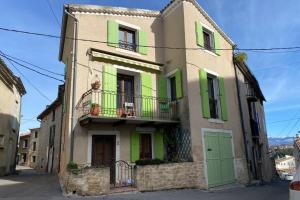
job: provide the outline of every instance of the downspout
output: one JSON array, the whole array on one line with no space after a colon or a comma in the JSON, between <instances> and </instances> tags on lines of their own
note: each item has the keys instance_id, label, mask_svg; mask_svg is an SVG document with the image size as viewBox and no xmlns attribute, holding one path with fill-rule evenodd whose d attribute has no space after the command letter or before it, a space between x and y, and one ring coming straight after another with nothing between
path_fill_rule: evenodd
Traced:
<instances>
[{"instance_id":1,"label":"downspout","mask_svg":"<svg viewBox=\"0 0 300 200\"><path fill-rule=\"evenodd\" d=\"M249 176L248 183L252 182L251 181L250 167L249 158L247 144L246 130L245 129L243 113L242 108L241 98L240 89L240 85L238 80L237 67L234 60L234 50L232 55L233 57L233 61L235 74L235 78L237 89L239 109L241 125L242 126L243 138L244 145L246 157L247 166L248 178Z\"/></svg>"},{"instance_id":2,"label":"downspout","mask_svg":"<svg viewBox=\"0 0 300 200\"><path fill-rule=\"evenodd\" d=\"M69 16L73 18L74 20L73 47L72 53L73 57L72 56L73 70L73 78L72 83L73 81L72 94L72 106L71 127L70 132L69 134L71 135L70 154L70 162L74 161L73 160L74 152L73 154L74 146L74 131L76 123L76 108L75 110L76 91L77 67L77 46L78 40L77 42L78 34L78 20L74 15L70 13L65 9L65 13Z\"/></svg>"}]
</instances>

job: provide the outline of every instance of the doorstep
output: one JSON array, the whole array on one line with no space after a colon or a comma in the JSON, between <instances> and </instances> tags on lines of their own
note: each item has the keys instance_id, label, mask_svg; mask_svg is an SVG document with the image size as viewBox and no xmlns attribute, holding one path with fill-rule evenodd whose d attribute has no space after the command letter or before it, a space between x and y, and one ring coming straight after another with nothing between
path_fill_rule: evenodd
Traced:
<instances>
[{"instance_id":1,"label":"doorstep","mask_svg":"<svg viewBox=\"0 0 300 200\"><path fill-rule=\"evenodd\" d=\"M120 187L116 188L111 188L109 194L126 194L133 193L137 193L140 192L136 189L138 188L133 187Z\"/></svg>"},{"instance_id":2,"label":"doorstep","mask_svg":"<svg viewBox=\"0 0 300 200\"><path fill-rule=\"evenodd\" d=\"M228 190L240 188L246 187L244 186L246 185L235 183L231 184L226 184L228 185L219 186L211 188L208 189L209 192L215 192Z\"/></svg>"}]
</instances>

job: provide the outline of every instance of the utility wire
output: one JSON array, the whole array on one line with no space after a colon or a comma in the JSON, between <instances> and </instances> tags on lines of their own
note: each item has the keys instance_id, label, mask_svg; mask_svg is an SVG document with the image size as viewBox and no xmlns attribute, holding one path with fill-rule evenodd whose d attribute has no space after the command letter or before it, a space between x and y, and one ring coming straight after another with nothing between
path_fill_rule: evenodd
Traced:
<instances>
[{"instance_id":1,"label":"utility wire","mask_svg":"<svg viewBox=\"0 0 300 200\"><path fill-rule=\"evenodd\" d=\"M41 72L31 68L22 64L18 62L13 59L10 58L6 56L1 51L0 55L5 58L11 62L12 62L19 65L20 66L32 71L39 74L52 79L62 82L64 82L64 81L52 76Z\"/></svg>"},{"instance_id":2,"label":"utility wire","mask_svg":"<svg viewBox=\"0 0 300 200\"><path fill-rule=\"evenodd\" d=\"M300 119L300 118L290 118L292 119L287 119L283 120L275 121L267 123L268 124L275 124L284 122L297 120Z\"/></svg>"},{"instance_id":3,"label":"utility wire","mask_svg":"<svg viewBox=\"0 0 300 200\"><path fill-rule=\"evenodd\" d=\"M55 13L49 0L46 0L47 3L51 11L53 16L54 16L55 20L59 27L60 29L60 25L61 26L59 21Z\"/></svg>"},{"instance_id":4,"label":"utility wire","mask_svg":"<svg viewBox=\"0 0 300 200\"><path fill-rule=\"evenodd\" d=\"M27 61L21 59L14 56L12 56L7 54L1 53L4 55L11 58L12 59L17 60L32 66L36 68L40 69L49 73L60 76L64 76L65 75L52 71L49 70L38 66Z\"/></svg>"},{"instance_id":5,"label":"utility wire","mask_svg":"<svg viewBox=\"0 0 300 200\"><path fill-rule=\"evenodd\" d=\"M19 74L31 85L39 94L50 102L51 102L50 98L49 98L34 85L21 71L17 68L11 60L9 60L5 57L2 55L1 55L2 57L7 59L16 70L16 72L17 70ZM2 52L0 49L0 53L2 54Z\"/></svg>"},{"instance_id":6,"label":"utility wire","mask_svg":"<svg viewBox=\"0 0 300 200\"><path fill-rule=\"evenodd\" d=\"M210 50L228 50L233 51L231 50L246 51L259 51L262 53L268 53L268 51L275 51L275 52L279 50L295 50L300 51L300 46L293 46L289 47L282 47L262 48L234 48L236 49L230 48L213 48ZM13 32L31 35L60 39L61 38L60 36L42 33L32 32L15 29L0 27L0 30L4 31ZM143 45L137 45L139 44L135 45L139 47L144 47L160 49L164 49L183 50L205 50L205 48L201 47L194 48L176 47L161 46ZM108 43L107 41L93 40L89 39L77 38L67 37L67 36L64 38L69 39L75 39L79 41L91 42L107 44ZM119 44L117 43L110 43L113 44Z\"/></svg>"}]
</instances>

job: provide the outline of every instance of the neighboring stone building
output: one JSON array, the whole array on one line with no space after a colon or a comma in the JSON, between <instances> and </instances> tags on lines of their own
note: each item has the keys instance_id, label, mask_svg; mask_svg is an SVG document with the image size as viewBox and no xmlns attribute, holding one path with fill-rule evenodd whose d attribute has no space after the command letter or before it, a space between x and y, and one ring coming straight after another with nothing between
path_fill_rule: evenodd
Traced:
<instances>
[{"instance_id":1,"label":"neighboring stone building","mask_svg":"<svg viewBox=\"0 0 300 200\"><path fill-rule=\"evenodd\" d=\"M62 104L63 100L64 89L64 85L60 85L58 88L58 95L56 99L49 105L46 108L37 118L41 122L40 127L40 141L38 153L38 161L37 168L38 170L50 173L57 173L59 170L60 151L61 129L62 114L63 106Z\"/></svg>"},{"instance_id":2,"label":"neighboring stone building","mask_svg":"<svg viewBox=\"0 0 300 200\"><path fill-rule=\"evenodd\" d=\"M0 95L1 93L0 102L0 150L0 176L15 172L17 151L17 146L19 134L20 121L21 111L22 97L26 92L23 84L20 78L14 75L10 69L7 66L1 58L0 61Z\"/></svg>"},{"instance_id":3,"label":"neighboring stone building","mask_svg":"<svg viewBox=\"0 0 300 200\"><path fill-rule=\"evenodd\" d=\"M299 134L297 134L295 139L294 142L294 155L296 166L296 168L298 168L300 164L300 139Z\"/></svg>"},{"instance_id":4,"label":"neighboring stone building","mask_svg":"<svg viewBox=\"0 0 300 200\"><path fill-rule=\"evenodd\" d=\"M172 0L162 11L83 5L66 5L64 9L59 59L66 64L65 97L65 108L63 112L60 175L68 191L85 194L106 193L111 192L108 185L103 186L102 179L94 175L101 174L106 184L108 176L111 185L117 187L133 183L140 191L188 187L209 188L237 182L244 184L249 183L249 178L241 118L232 50L223 51L219 49L232 49L235 45L232 41L207 14L195 0ZM85 166L105 166L102 170L84 169L77 175L70 175L67 170L67 165L72 162ZM181 162L149 166L139 166L135 168L137 176L132 175L133 165L141 160L150 160L154 158L171 162ZM94 42L66 39L76 37L105 42ZM161 186L160 180L163 176L169 181L167 186ZM158 177L148 184L144 181L153 174ZM127 177L119 177L124 174L122 170L127 170ZM177 176L182 177L181 182L174 181ZM170 48L150 48L154 46ZM185 48L193 48L192 52ZM150 172L146 177L142 175Z\"/></svg>"},{"instance_id":5,"label":"neighboring stone building","mask_svg":"<svg viewBox=\"0 0 300 200\"><path fill-rule=\"evenodd\" d=\"M257 180L270 182L275 176L275 166L274 159L269 151L268 139L265 121L264 106L263 104L265 100L265 98L261 90L258 82L248 67L245 61L238 59L238 55L236 55L235 63L235 67L238 87L239 101L241 109L242 120L244 139L247 147L245 151L247 152L248 168L250 175L250 179L254 181Z\"/></svg>"},{"instance_id":6,"label":"neighboring stone building","mask_svg":"<svg viewBox=\"0 0 300 200\"><path fill-rule=\"evenodd\" d=\"M30 158L29 157L30 141L31 137L31 133L29 132L30 133L25 133L20 135L19 143L18 154L18 164L24 166L29 166L29 162Z\"/></svg>"},{"instance_id":7,"label":"neighboring stone building","mask_svg":"<svg viewBox=\"0 0 300 200\"><path fill-rule=\"evenodd\" d=\"M34 129L30 129L30 135L28 155L28 166L32 168L36 168L37 167L38 153L39 149L40 133L40 128L32 128Z\"/></svg>"}]
</instances>

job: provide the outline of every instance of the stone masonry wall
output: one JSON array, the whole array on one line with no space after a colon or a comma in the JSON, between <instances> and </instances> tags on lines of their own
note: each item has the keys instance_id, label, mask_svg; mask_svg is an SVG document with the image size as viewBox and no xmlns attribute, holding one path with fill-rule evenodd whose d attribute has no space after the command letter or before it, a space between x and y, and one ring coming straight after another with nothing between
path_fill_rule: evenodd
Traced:
<instances>
[{"instance_id":1,"label":"stone masonry wall","mask_svg":"<svg viewBox=\"0 0 300 200\"><path fill-rule=\"evenodd\" d=\"M185 162L183 163L175 163L155 165L137 166L136 173L136 181L137 187L139 191L150 191L170 189L183 188L205 188L206 186L205 179L203 173L203 164L198 162Z\"/></svg>"},{"instance_id":2,"label":"stone masonry wall","mask_svg":"<svg viewBox=\"0 0 300 200\"><path fill-rule=\"evenodd\" d=\"M77 174L72 173L67 171L64 177L64 186L67 193L71 193L76 194L83 196L91 196L105 194L109 193L110 189L110 169L108 168L93 168L89 169L82 169L82 171Z\"/></svg>"}]
</instances>

